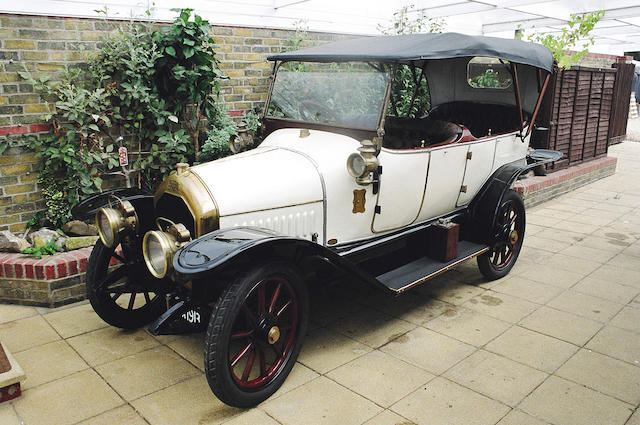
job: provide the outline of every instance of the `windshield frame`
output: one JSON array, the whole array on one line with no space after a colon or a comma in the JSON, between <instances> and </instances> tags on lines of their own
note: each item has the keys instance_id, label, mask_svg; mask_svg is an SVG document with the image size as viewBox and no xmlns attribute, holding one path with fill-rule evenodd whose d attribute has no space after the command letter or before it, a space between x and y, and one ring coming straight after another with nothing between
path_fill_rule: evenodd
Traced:
<instances>
[{"instance_id":1,"label":"windshield frame","mask_svg":"<svg viewBox=\"0 0 640 425\"><path fill-rule=\"evenodd\" d=\"M392 81L391 67L384 63L380 62L379 63L358 61L331 61L327 62L311 61L288 60L284 61L275 61L270 81L268 95L263 109L262 120L272 120L282 122L290 122L298 125L302 124L317 125L330 128L352 129L358 131L375 132L379 135L383 132L385 113L389 100L391 89L391 79ZM332 123L324 123L286 118L272 116L268 115L268 111L272 96L274 86L277 76L278 71L282 65L289 62L327 63L335 63L358 62L367 63L375 69L379 68L380 72L385 74L385 87L379 109L378 116L375 127L370 128Z\"/></svg>"}]
</instances>

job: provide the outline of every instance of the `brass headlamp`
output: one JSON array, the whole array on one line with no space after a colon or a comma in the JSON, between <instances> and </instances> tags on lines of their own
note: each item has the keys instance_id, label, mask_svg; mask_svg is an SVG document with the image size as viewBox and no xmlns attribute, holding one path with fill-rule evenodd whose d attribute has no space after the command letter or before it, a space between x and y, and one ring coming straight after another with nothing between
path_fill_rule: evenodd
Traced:
<instances>
[{"instance_id":1,"label":"brass headlamp","mask_svg":"<svg viewBox=\"0 0 640 425\"><path fill-rule=\"evenodd\" d=\"M362 140L361 145L358 149L359 153L354 153L349 156L347 160L347 169L350 175L356 178L357 183L364 186L372 183L373 179L372 173L378 168L377 149L374 143L369 140Z\"/></svg>"},{"instance_id":2,"label":"brass headlamp","mask_svg":"<svg viewBox=\"0 0 640 425\"><path fill-rule=\"evenodd\" d=\"M168 221L170 224L165 231L150 231L145 234L143 241L143 254L146 266L153 276L160 279L166 276L170 270L173 258L178 249L188 242L191 238L189 230L181 223L176 224L165 219L160 218L157 220Z\"/></svg>"},{"instance_id":3,"label":"brass headlamp","mask_svg":"<svg viewBox=\"0 0 640 425\"><path fill-rule=\"evenodd\" d=\"M136 232L138 229L138 218L132 203L126 200L121 200L114 196L118 203L113 206L100 208L96 214L95 220L99 235L102 242L106 247L111 248L115 247L120 242L120 235L123 231Z\"/></svg>"}]
</instances>

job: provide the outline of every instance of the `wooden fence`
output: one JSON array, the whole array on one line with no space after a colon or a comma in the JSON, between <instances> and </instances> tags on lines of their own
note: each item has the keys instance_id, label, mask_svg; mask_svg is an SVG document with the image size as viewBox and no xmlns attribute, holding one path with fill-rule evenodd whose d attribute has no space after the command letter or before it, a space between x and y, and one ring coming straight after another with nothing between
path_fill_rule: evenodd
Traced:
<instances>
[{"instance_id":1,"label":"wooden fence","mask_svg":"<svg viewBox=\"0 0 640 425\"><path fill-rule=\"evenodd\" d=\"M536 124L543 129L533 132L532 147L557 150L564 154L563 159L548 166L549 171L557 170L606 155L612 135L621 140L626 132L631 79L628 74L627 63L619 63L616 68L607 69L580 67L573 67L567 70L556 70L552 76Z\"/></svg>"},{"instance_id":2,"label":"wooden fence","mask_svg":"<svg viewBox=\"0 0 640 425\"><path fill-rule=\"evenodd\" d=\"M625 138L629 112L630 95L632 86L635 64L631 63L617 63L612 66L616 68L616 78L613 93L613 102L609 130L609 145L622 142Z\"/></svg>"}]
</instances>

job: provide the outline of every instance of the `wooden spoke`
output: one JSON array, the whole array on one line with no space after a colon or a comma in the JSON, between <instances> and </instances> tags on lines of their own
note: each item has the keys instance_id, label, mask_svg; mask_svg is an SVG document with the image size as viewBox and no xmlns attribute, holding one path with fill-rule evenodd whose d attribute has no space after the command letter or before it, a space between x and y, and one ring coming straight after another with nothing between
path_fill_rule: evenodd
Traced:
<instances>
[{"instance_id":1,"label":"wooden spoke","mask_svg":"<svg viewBox=\"0 0 640 425\"><path fill-rule=\"evenodd\" d=\"M268 313L273 313L279 295L282 287L282 283L278 283L278 284L275 289L270 302L268 310Z\"/></svg>"},{"instance_id":2,"label":"wooden spoke","mask_svg":"<svg viewBox=\"0 0 640 425\"><path fill-rule=\"evenodd\" d=\"M239 339L244 338L250 336L254 333L254 330L252 329L250 330L237 332L231 335L231 338L234 339Z\"/></svg>"},{"instance_id":3,"label":"wooden spoke","mask_svg":"<svg viewBox=\"0 0 640 425\"><path fill-rule=\"evenodd\" d=\"M292 300L290 300L285 303L276 314L276 318L279 318L285 311L291 304L292 306Z\"/></svg>"},{"instance_id":4,"label":"wooden spoke","mask_svg":"<svg viewBox=\"0 0 640 425\"><path fill-rule=\"evenodd\" d=\"M267 375L266 362L266 356L264 351L261 347L259 350L260 374L260 377L263 377Z\"/></svg>"},{"instance_id":5,"label":"wooden spoke","mask_svg":"<svg viewBox=\"0 0 640 425\"><path fill-rule=\"evenodd\" d=\"M123 277L127 276L128 268L126 265L124 265L107 274L107 276L100 282L99 287L102 288L106 288L110 285L116 282Z\"/></svg>"},{"instance_id":6,"label":"wooden spoke","mask_svg":"<svg viewBox=\"0 0 640 425\"><path fill-rule=\"evenodd\" d=\"M112 255L113 258L115 258L124 264L125 263L126 263L125 259L121 256L113 252Z\"/></svg>"},{"instance_id":7,"label":"wooden spoke","mask_svg":"<svg viewBox=\"0 0 640 425\"><path fill-rule=\"evenodd\" d=\"M130 297L129 302L127 309L132 311L134 306L135 300L137 293L133 292L132 292Z\"/></svg>"},{"instance_id":8,"label":"wooden spoke","mask_svg":"<svg viewBox=\"0 0 640 425\"><path fill-rule=\"evenodd\" d=\"M236 355L231 361L230 364L231 367L235 367L235 366L243 356L247 354L248 351L252 349L254 343L250 342L241 350Z\"/></svg>"},{"instance_id":9,"label":"wooden spoke","mask_svg":"<svg viewBox=\"0 0 640 425\"><path fill-rule=\"evenodd\" d=\"M250 375L256 356L256 351L257 350L253 349L251 354L244 369L243 374L241 378L242 381L245 382L247 381Z\"/></svg>"}]
</instances>

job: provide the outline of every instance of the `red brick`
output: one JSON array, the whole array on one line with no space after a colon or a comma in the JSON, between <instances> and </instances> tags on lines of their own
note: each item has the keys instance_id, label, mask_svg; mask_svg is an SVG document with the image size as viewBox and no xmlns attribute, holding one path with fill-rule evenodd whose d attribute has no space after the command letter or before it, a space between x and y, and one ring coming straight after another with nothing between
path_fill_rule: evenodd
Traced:
<instances>
[{"instance_id":1,"label":"red brick","mask_svg":"<svg viewBox=\"0 0 640 425\"><path fill-rule=\"evenodd\" d=\"M50 280L57 278L56 273L56 267L55 263L48 262L48 263L44 265L45 279Z\"/></svg>"},{"instance_id":2,"label":"red brick","mask_svg":"<svg viewBox=\"0 0 640 425\"><path fill-rule=\"evenodd\" d=\"M228 116L233 117L241 117L245 111L246 110L230 110L228 111L227 112Z\"/></svg>"},{"instance_id":3,"label":"red brick","mask_svg":"<svg viewBox=\"0 0 640 425\"><path fill-rule=\"evenodd\" d=\"M29 130L31 133L44 132L49 131L51 124L45 123L41 123L43 124L33 124L29 126Z\"/></svg>"},{"instance_id":4,"label":"red brick","mask_svg":"<svg viewBox=\"0 0 640 425\"><path fill-rule=\"evenodd\" d=\"M82 273L86 272L87 268L87 263L88 261L86 257L85 258L79 259L78 262L78 270L81 274Z\"/></svg>"},{"instance_id":5,"label":"red brick","mask_svg":"<svg viewBox=\"0 0 640 425\"><path fill-rule=\"evenodd\" d=\"M25 272L26 278L30 279L34 279L35 277L34 267L33 263L28 263L26 264L25 265Z\"/></svg>"},{"instance_id":6,"label":"red brick","mask_svg":"<svg viewBox=\"0 0 640 425\"><path fill-rule=\"evenodd\" d=\"M15 134L24 134L28 132L28 128L25 126L19 125L15 125L17 126L8 126L0 127L0 135Z\"/></svg>"},{"instance_id":7,"label":"red brick","mask_svg":"<svg viewBox=\"0 0 640 425\"><path fill-rule=\"evenodd\" d=\"M24 269L24 265L20 263L16 263L18 264L14 264L14 269L15 277L18 278L24 278L25 276Z\"/></svg>"},{"instance_id":8,"label":"red brick","mask_svg":"<svg viewBox=\"0 0 640 425\"><path fill-rule=\"evenodd\" d=\"M65 260L61 261L56 264L57 270L57 277L59 278L68 276L67 268L67 264Z\"/></svg>"},{"instance_id":9,"label":"red brick","mask_svg":"<svg viewBox=\"0 0 640 425\"><path fill-rule=\"evenodd\" d=\"M13 264L8 263L4 263L3 265L4 271L4 277L11 278L15 277L14 271Z\"/></svg>"},{"instance_id":10,"label":"red brick","mask_svg":"<svg viewBox=\"0 0 640 425\"><path fill-rule=\"evenodd\" d=\"M68 276L72 276L78 274L78 261L77 261L74 259L70 259L68 263L67 264L68 272Z\"/></svg>"},{"instance_id":11,"label":"red brick","mask_svg":"<svg viewBox=\"0 0 640 425\"><path fill-rule=\"evenodd\" d=\"M45 264L48 260L44 259L43 261L42 259L37 261L34 265L35 277L35 279L41 279L39 280L45 279L45 270L44 266Z\"/></svg>"}]
</instances>

